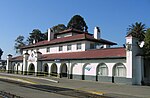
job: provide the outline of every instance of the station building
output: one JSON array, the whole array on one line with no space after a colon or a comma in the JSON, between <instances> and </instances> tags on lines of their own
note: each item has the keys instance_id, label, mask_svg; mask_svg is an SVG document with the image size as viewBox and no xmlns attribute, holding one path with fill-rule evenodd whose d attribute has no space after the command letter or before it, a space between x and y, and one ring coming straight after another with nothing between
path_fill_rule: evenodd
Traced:
<instances>
[{"instance_id":1,"label":"station building","mask_svg":"<svg viewBox=\"0 0 150 98\"><path fill-rule=\"evenodd\" d=\"M137 39L128 34L126 37L126 47L115 47L112 45L118 45L115 43L101 38L101 33L99 28L95 26L94 30L94 34L92 34L74 29L68 29L61 32L55 33L50 29L48 29L48 40L38 42L31 45L26 46L22 47L23 51L23 55L15 57L12 57L12 55L8 55L7 60L7 65L6 69L8 73L14 73L26 75L44 75L62 78L74 79L94 81L103 82L119 83L132 84L136 84L140 85L144 82L150 81L150 75L146 75L145 76L144 59L142 55L142 51L138 44L140 44ZM149 73L150 66L146 72Z\"/></svg>"}]
</instances>

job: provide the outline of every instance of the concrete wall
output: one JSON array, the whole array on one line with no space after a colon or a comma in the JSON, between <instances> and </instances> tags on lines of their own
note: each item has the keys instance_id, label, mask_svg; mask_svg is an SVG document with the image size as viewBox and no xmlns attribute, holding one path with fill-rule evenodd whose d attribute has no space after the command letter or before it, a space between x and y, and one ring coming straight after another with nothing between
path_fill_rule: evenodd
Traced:
<instances>
[{"instance_id":1,"label":"concrete wall","mask_svg":"<svg viewBox=\"0 0 150 98\"><path fill-rule=\"evenodd\" d=\"M129 68L129 72L127 72L127 73L129 77L127 78L132 78L132 83L135 84L141 85L141 82L144 80L142 80L144 69L142 68L143 64L143 58L141 56L137 56L142 53L140 48L138 44L139 43L138 39L131 36L127 36L126 38L127 50L126 54L127 58L127 65ZM128 47L129 46L131 47Z\"/></svg>"}]
</instances>

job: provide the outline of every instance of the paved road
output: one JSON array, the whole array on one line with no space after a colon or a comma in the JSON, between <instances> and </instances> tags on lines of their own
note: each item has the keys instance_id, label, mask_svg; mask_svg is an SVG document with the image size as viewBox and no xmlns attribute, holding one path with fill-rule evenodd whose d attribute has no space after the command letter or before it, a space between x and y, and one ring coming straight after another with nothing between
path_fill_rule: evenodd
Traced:
<instances>
[{"instance_id":1,"label":"paved road","mask_svg":"<svg viewBox=\"0 0 150 98\"><path fill-rule=\"evenodd\" d=\"M6 75L0 73L0 76L11 77L18 79L22 79L22 80L30 82L32 84L46 85L48 86L59 87L72 89L84 91L96 94L105 94L103 95L117 98L150 98L150 86L136 86L120 84L105 83L101 83L92 81L74 80L62 78L61 79L59 78L45 77L47 78L39 79L38 77L28 78L23 76L23 77L19 75L15 76L11 75L12 76L6 74ZM58 81L59 81L59 83L55 83ZM51 80L55 80L56 81L51 81ZM23 89L27 89L29 88L25 88ZM63 98L67 98L66 96ZM46 93L48 92L43 92ZM46 98L45 96L44 98ZM70 96L69 98L71 98Z\"/></svg>"}]
</instances>

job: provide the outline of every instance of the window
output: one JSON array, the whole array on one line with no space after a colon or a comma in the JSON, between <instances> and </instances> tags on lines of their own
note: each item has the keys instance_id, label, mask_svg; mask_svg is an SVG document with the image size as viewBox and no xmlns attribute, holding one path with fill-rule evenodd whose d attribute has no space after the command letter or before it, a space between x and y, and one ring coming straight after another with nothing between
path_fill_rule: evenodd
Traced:
<instances>
[{"instance_id":1,"label":"window","mask_svg":"<svg viewBox=\"0 0 150 98\"><path fill-rule=\"evenodd\" d=\"M50 47L47 47L46 52L50 52Z\"/></svg>"},{"instance_id":2,"label":"window","mask_svg":"<svg viewBox=\"0 0 150 98\"><path fill-rule=\"evenodd\" d=\"M63 51L63 46L59 46L59 51Z\"/></svg>"},{"instance_id":3,"label":"window","mask_svg":"<svg viewBox=\"0 0 150 98\"><path fill-rule=\"evenodd\" d=\"M94 49L94 43L91 43L90 45L90 49Z\"/></svg>"},{"instance_id":4,"label":"window","mask_svg":"<svg viewBox=\"0 0 150 98\"><path fill-rule=\"evenodd\" d=\"M109 75L108 74L108 69L107 65L103 64L101 64L100 66L99 64L98 71L98 75L105 76Z\"/></svg>"},{"instance_id":5,"label":"window","mask_svg":"<svg viewBox=\"0 0 150 98\"><path fill-rule=\"evenodd\" d=\"M67 45L67 51L71 50L71 45Z\"/></svg>"},{"instance_id":6,"label":"window","mask_svg":"<svg viewBox=\"0 0 150 98\"><path fill-rule=\"evenodd\" d=\"M81 49L81 43L77 43L77 50Z\"/></svg>"},{"instance_id":7,"label":"window","mask_svg":"<svg viewBox=\"0 0 150 98\"><path fill-rule=\"evenodd\" d=\"M122 64L117 64L116 66L115 64L114 71L114 76L121 77L126 77L126 69L124 65Z\"/></svg>"}]
</instances>

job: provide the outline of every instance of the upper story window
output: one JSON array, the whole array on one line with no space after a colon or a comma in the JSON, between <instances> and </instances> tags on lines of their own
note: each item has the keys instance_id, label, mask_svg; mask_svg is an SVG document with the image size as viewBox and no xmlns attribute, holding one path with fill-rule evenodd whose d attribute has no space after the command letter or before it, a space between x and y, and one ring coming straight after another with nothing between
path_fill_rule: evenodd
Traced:
<instances>
[{"instance_id":1,"label":"upper story window","mask_svg":"<svg viewBox=\"0 0 150 98\"><path fill-rule=\"evenodd\" d=\"M59 51L63 51L63 46L59 46Z\"/></svg>"},{"instance_id":2,"label":"upper story window","mask_svg":"<svg viewBox=\"0 0 150 98\"><path fill-rule=\"evenodd\" d=\"M71 50L71 45L67 45L67 51Z\"/></svg>"},{"instance_id":3,"label":"upper story window","mask_svg":"<svg viewBox=\"0 0 150 98\"><path fill-rule=\"evenodd\" d=\"M94 43L91 43L90 45L90 49L94 49Z\"/></svg>"},{"instance_id":4,"label":"upper story window","mask_svg":"<svg viewBox=\"0 0 150 98\"><path fill-rule=\"evenodd\" d=\"M50 52L50 47L47 47L46 52Z\"/></svg>"},{"instance_id":5,"label":"upper story window","mask_svg":"<svg viewBox=\"0 0 150 98\"><path fill-rule=\"evenodd\" d=\"M77 43L77 50L81 49L81 43Z\"/></svg>"}]
</instances>

